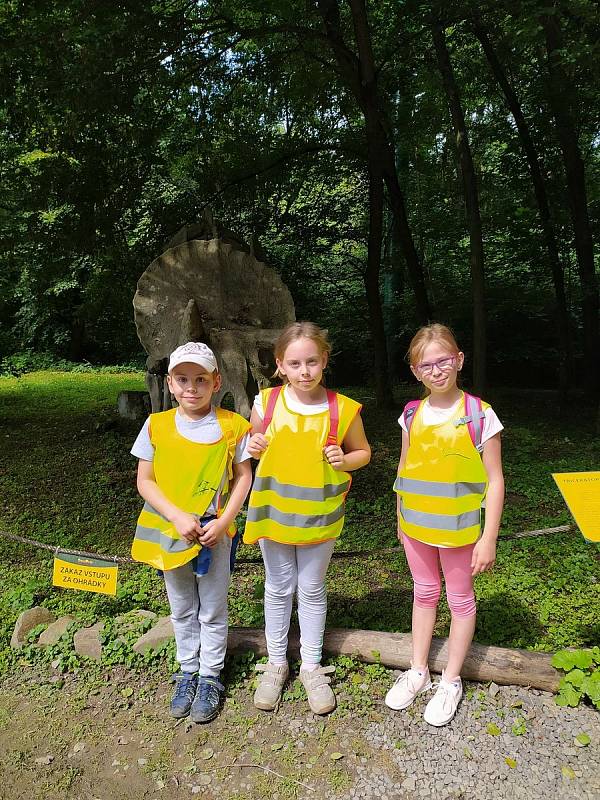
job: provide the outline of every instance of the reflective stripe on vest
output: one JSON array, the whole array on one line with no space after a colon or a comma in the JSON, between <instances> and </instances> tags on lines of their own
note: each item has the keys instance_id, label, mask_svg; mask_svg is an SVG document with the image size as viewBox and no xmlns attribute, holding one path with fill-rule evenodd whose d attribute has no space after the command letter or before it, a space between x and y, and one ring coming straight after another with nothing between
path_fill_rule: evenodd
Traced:
<instances>
[{"instance_id":1,"label":"reflective stripe on vest","mask_svg":"<svg viewBox=\"0 0 600 800\"><path fill-rule=\"evenodd\" d=\"M291 411L285 401L285 391L279 391L273 411L273 417L265 432L269 444L259 461L249 503L244 539L245 543L254 543L263 537L285 544L312 544L338 537L343 527L345 497L351 485L351 476L347 473L334 470L324 457L323 449L326 445L329 428L329 411L306 415ZM361 405L342 395L336 395L339 414L338 441L342 441ZM267 409L271 396L268 390L262 394L263 408Z\"/></svg>"},{"instance_id":2,"label":"reflective stripe on vest","mask_svg":"<svg viewBox=\"0 0 600 800\"><path fill-rule=\"evenodd\" d=\"M228 495L228 480L229 464L233 457L236 442L249 428L248 422L238 415L218 407L215 413L224 436L216 442L204 444L188 440L177 431L175 418L176 408L150 416L151 440L156 452L153 464L156 483L170 501L183 511L201 517L213 500L216 492L221 489L218 507L218 515L222 514ZM137 521L136 532L131 551L132 558L162 570L174 569L190 561L200 552L201 545L189 543L180 536L173 524L146 501ZM236 535L235 526L231 525L228 532L230 536Z\"/></svg>"},{"instance_id":3,"label":"reflective stripe on vest","mask_svg":"<svg viewBox=\"0 0 600 800\"><path fill-rule=\"evenodd\" d=\"M476 494L481 495L485 493L486 487L486 483L447 483L410 479L397 477L393 487L396 492L401 492L435 497L454 498L465 497L472 494Z\"/></svg>"},{"instance_id":4,"label":"reflective stripe on vest","mask_svg":"<svg viewBox=\"0 0 600 800\"><path fill-rule=\"evenodd\" d=\"M253 486L253 491L257 492L266 491L273 491L281 497L293 499L321 501L325 499L339 496L344 494L348 491L350 484L349 480L339 484L328 484L321 488L313 488L281 483L271 476L265 476L261 477L257 477Z\"/></svg>"},{"instance_id":5,"label":"reflective stripe on vest","mask_svg":"<svg viewBox=\"0 0 600 800\"><path fill-rule=\"evenodd\" d=\"M423 527L444 531L459 531L479 524L480 520L480 509L456 515L444 515L421 512L414 511L402 506L402 517L406 522Z\"/></svg>"},{"instance_id":6,"label":"reflective stripe on vest","mask_svg":"<svg viewBox=\"0 0 600 800\"><path fill-rule=\"evenodd\" d=\"M399 526L408 537L430 544L450 547L471 544L480 536L480 508L487 489L487 475L480 456L475 447L464 419L466 413L464 397L452 418L443 423L424 426L422 419L423 403L416 408L411 425L409 444L404 465L397 477L393 487L399 494Z\"/></svg>"},{"instance_id":7,"label":"reflective stripe on vest","mask_svg":"<svg viewBox=\"0 0 600 800\"><path fill-rule=\"evenodd\" d=\"M272 520L283 526L306 528L314 528L330 526L339 520L344 516L344 509L343 505L339 505L333 512L323 515L310 515L295 513L289 513L281 512L274 507L266 506L249 508L247 518L251 522L259 522L266 519Z\"/></svg>"},{"instance_id":8,"label":"reflective stripe on vest","mask_svg":"<svg viewBox=\"0 0 600 800\"><path fill-rule=\"evenodd\" d=\"M148 528L138 525L136 528L136 538L146 542L154 543L159 545L161 549L170 554L181 553L189 549L189 543L182 539L175 539L161 532L154 528Z\"/></svg>"}]
</instances>

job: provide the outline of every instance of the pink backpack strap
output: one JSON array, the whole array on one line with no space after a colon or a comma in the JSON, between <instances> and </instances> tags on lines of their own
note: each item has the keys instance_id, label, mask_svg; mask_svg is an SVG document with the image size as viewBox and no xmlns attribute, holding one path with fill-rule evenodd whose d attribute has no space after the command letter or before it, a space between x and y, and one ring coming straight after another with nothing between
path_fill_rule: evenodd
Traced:
<instances>
[{"instance_id":1,"label":"pink backpack strap","mask_svg":"<svg viewBox=\"0 0 600 800\"><path fill-rule=\"evenodd\" d=\"M485 418L485 414L482 408L482 402L480 398L464 392L465 410L465 416L460 419L456 424L466 424L468 429L471 440L477 451L481 453L482 449L482 444L483 422Z\"/></svg>"},{"instance_id":2,"label":"pink backpack strap","mask_svg":"<svg viewBox=\"0 0 600 800\"><path fill-rule=\"evenodd\" d=\"M325 446L335 445L339 443L337 441L339 424L339 411L337 394L331 390L327 390L327 399L329 410L329 430Z\"/></svg>"},{"instance_id":3,"label":"pink backpack strap","mask_svg":"<svg viewBox=\"0 0 600 800\"><path fill-rule=\"evenodd\" d=\"M272 388L269 394L263 420L262 429L262 433L265 434L268 427L272 420L276 403L284 386L280 385Z\"/></svg>"},{"instance_id":4,"label":"pink backpack strap","mask_svg":"<svg viewBox=\"0 0 600 800\"><path fill-rule=\"evenodd\" d=\"M410 437L410 431L415 414L422 401L420 400L410 400L405 406L403 412L403 418L409 435Z\"/></svg>"}]
</instances>

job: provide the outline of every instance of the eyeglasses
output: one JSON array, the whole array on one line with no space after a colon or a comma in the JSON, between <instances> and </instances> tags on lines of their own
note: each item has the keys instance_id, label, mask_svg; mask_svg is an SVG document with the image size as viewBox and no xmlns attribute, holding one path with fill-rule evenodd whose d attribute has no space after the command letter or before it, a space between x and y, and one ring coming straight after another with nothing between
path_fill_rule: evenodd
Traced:
<instances>
[{"instance_id":1,"label":"eyeglasses","mask_svg":"<svg viewBox=\"0 0 600 800\"><path fill-rule=\"evenodd\" d=\"M458 356L454 355L452 356L445 356L433 362L424 362L416 365L415 370L423 376L427 376L431 374L436 367L443 372L448 372L452 369Z\"/></svg>"}]
</instances>

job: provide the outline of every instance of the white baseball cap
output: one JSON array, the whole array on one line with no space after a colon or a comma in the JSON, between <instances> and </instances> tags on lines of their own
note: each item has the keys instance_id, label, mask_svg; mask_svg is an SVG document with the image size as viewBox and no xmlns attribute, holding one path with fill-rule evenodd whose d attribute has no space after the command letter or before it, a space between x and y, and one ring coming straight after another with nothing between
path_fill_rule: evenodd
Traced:
<instances>
[{"instance_id":1,"label":"white baseball cap","mask_svg":"<svg viewBox=\"0 0 600 800\"><path fill-rule=\"evenodd\" d=\"M177 366L183 363L193 363L202 367L208 372L214 372L218 370L216 358L212 350L205 344L201 342L189 342L176 348L173 352L170 357L168 369L169 373Z\"/></svg>"}]
</instances>

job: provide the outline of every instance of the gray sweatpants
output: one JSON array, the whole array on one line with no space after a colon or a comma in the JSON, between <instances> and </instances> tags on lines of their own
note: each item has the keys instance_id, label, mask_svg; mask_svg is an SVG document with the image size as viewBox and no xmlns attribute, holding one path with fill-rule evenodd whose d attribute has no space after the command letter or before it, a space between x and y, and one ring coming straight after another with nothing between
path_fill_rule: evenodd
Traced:
<instances>
[{"instance_id":1,"label":"gray sweatpants","mask_svg":"<svg viewBox=\"0 0 600 800\"><path fill-rule=\"evenodd\" d=\"M212 560L207 575L197 577L192 570L191 562L172 570L165 571L164 576L176 642L177 659L183 672L198 672L202 675L217 677L223 668L227 644L228 628L228 614L227 597L230 580L230 561L231 539L225 534L212 549Z\"/></svg>"}]
</instances>

